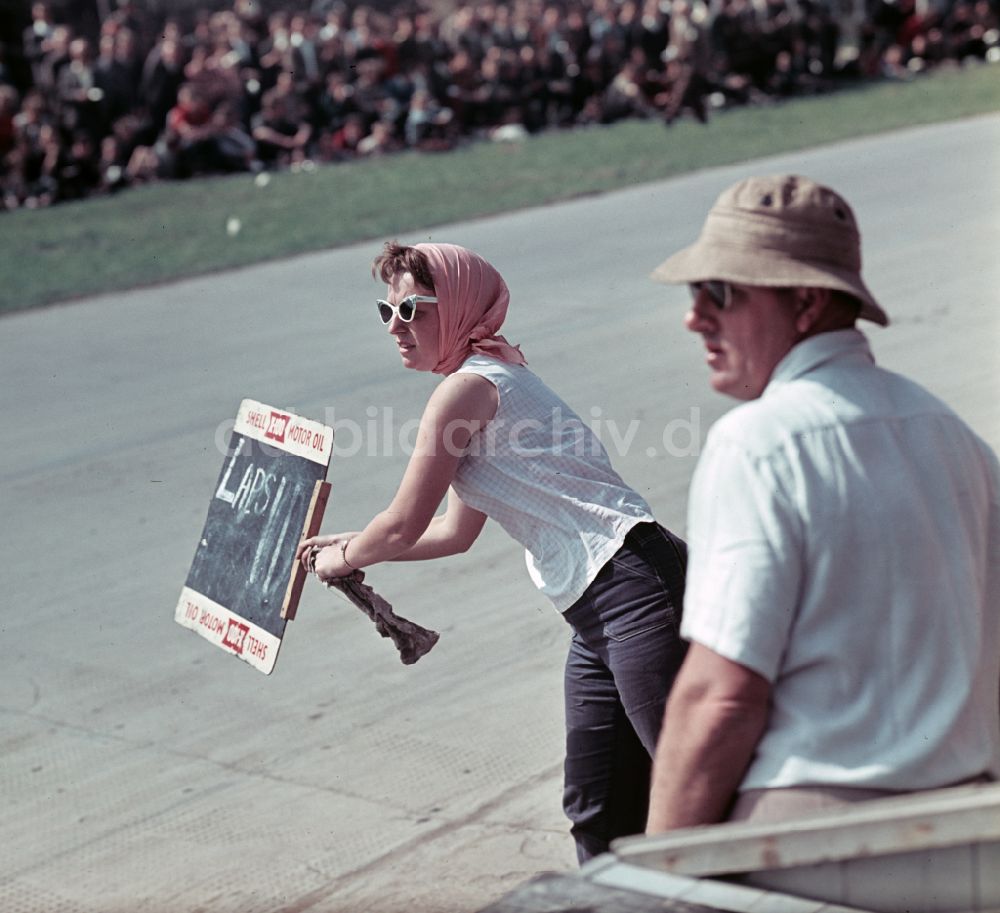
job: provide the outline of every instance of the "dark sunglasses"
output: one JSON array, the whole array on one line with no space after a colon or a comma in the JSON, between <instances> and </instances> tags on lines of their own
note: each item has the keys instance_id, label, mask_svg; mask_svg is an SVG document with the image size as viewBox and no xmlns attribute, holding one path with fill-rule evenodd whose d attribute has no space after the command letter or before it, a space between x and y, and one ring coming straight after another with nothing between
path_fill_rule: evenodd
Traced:
<instances>
[{"instance_id":1,"label":"dark sunglasses","mask_svg":"<svg viewBox=\"0 0 1000 913\"><path fill-rule=\"evenodd\" d=\"M412 321L416 313L418 303L437 303L438 299L433 296L411 294L402 299L398 304L393 304L383 299L377 299L377 305L379 316L383 324L388 325L396 314L402 322L408 323Z\"/></svg>"},{"instance_id":2,"label":"dark sunglasses","mask_svg":"<svg viewBox=\"0 0 1000 913\"><path fill-rule=\"evenodd\" d=\"M689 289L693 298L697 299L700 292L704 290L714 305L720 310L728 310L732 304L732 287L728 282L720 280L708 280L701 282L689 283Z\"/></svg>"}]
</instances>

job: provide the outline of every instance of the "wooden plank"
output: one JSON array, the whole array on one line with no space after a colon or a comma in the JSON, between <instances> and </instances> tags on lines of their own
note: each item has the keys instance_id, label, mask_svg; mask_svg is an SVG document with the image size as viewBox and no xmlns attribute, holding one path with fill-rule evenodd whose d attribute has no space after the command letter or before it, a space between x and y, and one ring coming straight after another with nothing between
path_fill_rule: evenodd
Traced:
<instances>
[{"instance_id":1,"label":"wooden plank","mask_svg":"<svg viewBox=\"0 0 1000 913\"><path fill-rule=\"evenodd\" d=\"M728 823L674 831L663 835L623 838L613 843L613 851L620 860L662 871L701 876L780 869L862 857L1000 841L1000 783L952 788L868 801L820 815L777 823Z\"/></svg>"},{"instance_id":2,"label":"wooden plank","mask_svg":"<svg viewBox=\"0 0 1000 913\"><path fill-rule=\"evenodd\" d=\"M302 534L299 541L317 535L321 527L326 506L328 502L331 486L326 480L316 480L313 492L304 523ZM297 560L293 566L279 616L286 621L294 620L304 583L308 575Z\"/></svg>"},{"instance_id":3,"label":"wooden plank","mask_svg":"<svg viewBox=\"0 0 1000 913\"><path fill-rule=\"evenodd\" d=\"M864 857L784 869L770 869L743 875L741 882L772 891L863 908L878 913L997 913L1000 909L1000 893L990 870L982 865L983 860L998 859L999 843L957 846Z\"/></svg>"},{"instance_id":4,"label":"wooden plank","mask_svg":"<svg viewBox=\"0 0 1000 913\"><path fill-rule=\"evenodd\" d=\"M617 861L597 867L589 863L580 874L593 883L704 906L727 913L873 913L866 909L818 900L743 883L685 876L653 871Z\"/></svg>"}]
</instances>

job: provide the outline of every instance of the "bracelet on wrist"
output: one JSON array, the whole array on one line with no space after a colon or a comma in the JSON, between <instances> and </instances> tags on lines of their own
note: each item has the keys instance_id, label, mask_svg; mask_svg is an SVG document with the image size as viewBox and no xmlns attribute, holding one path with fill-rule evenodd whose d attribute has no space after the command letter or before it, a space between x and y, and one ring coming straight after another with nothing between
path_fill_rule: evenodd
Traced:
<instances>
[{"instance_id":1,"label":"bracelet on wrist","mask_svg":"<svg viewBox=\"0 0 1000 913\"><path fill-rule=\"evenodd\" d=\"M343 542L341 548L341 553L343 562L347 567L353 571L358 569L351 565L347 558L346 553L347 548L349 544L350 540Z\"/></svg>"}]
</instances>

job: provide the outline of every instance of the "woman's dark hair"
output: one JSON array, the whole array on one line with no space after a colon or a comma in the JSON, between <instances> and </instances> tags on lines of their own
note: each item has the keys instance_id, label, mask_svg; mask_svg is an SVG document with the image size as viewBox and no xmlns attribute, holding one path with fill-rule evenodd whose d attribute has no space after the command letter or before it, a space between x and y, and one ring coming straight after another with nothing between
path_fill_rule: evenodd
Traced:
<instances>
[{"instance_id":1,"label":"woman's dark hair","mask_svg":"<svg viewBox=\"0 0 1000 913\"><path fill-rule=\"evenodd\" d=\"M372 263L372 275L388 283L396 276L406 272L410 273L418 285L433 292L435 289L428 259L423 252L414 247L403 245L396 241L387 241L382 252Z\"/></svg>"}]
</instances>

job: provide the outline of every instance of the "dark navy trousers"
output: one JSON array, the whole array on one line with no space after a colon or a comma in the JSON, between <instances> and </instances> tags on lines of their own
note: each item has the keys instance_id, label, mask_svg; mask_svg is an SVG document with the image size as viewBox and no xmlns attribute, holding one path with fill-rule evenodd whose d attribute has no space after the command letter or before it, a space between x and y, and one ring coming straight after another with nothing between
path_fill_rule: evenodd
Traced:
<instances>
[{"instance_id":1,"label":"dark navy trousers","mask_svg":"<svg viewBox=\"0 0 1000 913\"><path fill-rule=\"evenodd\" d=\"M633 528L618 553L605 565L580 599L563 614L574 630L565 671L565 698L567 741L563 808L570 819L580 864L606 851L614 838L645 831L652 763L667 696L687 648L679 636L687 550L684 542L656 523L642 523Z\"/></svg>"}]
</instances>

